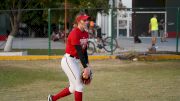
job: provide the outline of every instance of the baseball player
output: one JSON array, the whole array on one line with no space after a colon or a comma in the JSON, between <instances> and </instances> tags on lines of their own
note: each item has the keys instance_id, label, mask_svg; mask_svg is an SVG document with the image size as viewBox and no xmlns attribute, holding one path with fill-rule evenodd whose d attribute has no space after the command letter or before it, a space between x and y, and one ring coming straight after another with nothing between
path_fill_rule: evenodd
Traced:
<instances>
[{"instance_id":1,"label":"baseball player","mask_svg":"<svg viewBox=\"0 0 180 101\"><path fill-rule=\"evenodd\" d=\"M74 95L75 101L82 101L83 89L83 84L84 84L81 79L81 70L80 65L78 61L80 60L81 63L84 68L83 69L83 77L87 79L91 72L91 69L88 64L89 63L88 59L87 50L88 34L85 30L86 26L86 21L90 17L84 14L81 14L76 17L77 27L73 28L68 37L66 45L65 54L62 59L61 61L61 65L62 69L65 73L67 76L69 80L69 86L58 93L54 95L49 95L48 97L48 101L55 101L69 95L73 93Z\"/></svg>"}]
</instances>

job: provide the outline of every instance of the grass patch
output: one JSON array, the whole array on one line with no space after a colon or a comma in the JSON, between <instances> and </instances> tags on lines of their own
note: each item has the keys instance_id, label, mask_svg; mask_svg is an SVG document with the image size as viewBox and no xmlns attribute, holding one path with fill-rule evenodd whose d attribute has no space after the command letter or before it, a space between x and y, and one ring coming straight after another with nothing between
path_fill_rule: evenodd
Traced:
<instances>
[{"instance_id":1,"label":"grass patch","mask_svg":"<svg viewBox=\"0 0 180 101\"><path fill-rule=\"evenodd\" d=\"M4 88L15 87L20 85L24 85L32 83L40 80L47 81L62 80L62 81L65 80L65 76L61 74L58 73L60 72L48 71L50 70L36 69L37 70L26 68L10 67L1 67L0 70L0 87L1 87L0 89Z\"/></svg>"},{"instance_id":2,"label":"grass patch","mask_svg":"<svg viewBox=\"0 0 180 101\"><path fill-rule=\"evenodd\" d=\"M28 55L48 55L48 49L26 49L26 50L28 53ZM65 53L64 50L65 49L52 49L51 51L51 55L63 55Z\"/></svg>"},{"instance_id":3,"label":"grass patch","mask_svg":"<svg viewBox=\"0 0 180 101\"><path fill-rule=\"evenodd\" d=\"M104 61L99 67L95 67L95 74L93 82L91 86L87 91L85 94L88 93L86 97L88 97L87 99L94 101L146 101L178 101L180 97L180 87L178 86L180 82L180 63L178 62L131 62L127 61L119 62L111 61L111 63ZM93 95L92 99L89 95ZM92 93L94 92L95 94Z\"/></svg>"},{"instance_id":4,"label":"grass patch","mask_svg":"<svg viewBox=\"0 0 180 101\"><path fill-rule=\"evenodd\" d=\"M179 101L180 97L180 65L179 61L142 62L123 61L117 60L103 60L99 61L92 61L90 62L93 69L93 80L90 86L85 86L83 99L86 101ZM12 61L0 61L0 80L4 83L0 82L1 89L0 87L0 95L1 101L11 101L15 100L20 101L33 101L31 100L40 101L47 101L47 95L50 93L55 94L68 85L66 77L62 70L59 71L59 60L55 61L50 61L49 63L46 61L20 61L16 62ZM61 101L73 101L74 96L72 95L65 98L61 99ZM34 68L39 66L39 68Z\"/></svg>"},{"instance_id":5,"label":"grass patch","mask_svg":"<svg viewBox=\"0 0 180 101\"><path fill-rule=\"evenodd\" d=\"M27 51L28 53L28 55L48 55L48 51L49 53L48 49L13 49L13 52L22 51ZM62 49L52 49L50 53L52 55L62 55L66 52L63 52L66 50ZM2 49L2 51L3 51L3 50Z\"/></svg>"}]
</instances>

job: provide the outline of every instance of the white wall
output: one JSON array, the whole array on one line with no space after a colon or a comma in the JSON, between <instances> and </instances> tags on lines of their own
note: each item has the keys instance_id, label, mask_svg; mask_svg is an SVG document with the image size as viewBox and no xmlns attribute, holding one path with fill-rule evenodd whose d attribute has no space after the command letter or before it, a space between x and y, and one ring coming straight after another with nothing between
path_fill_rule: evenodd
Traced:
<instances>
[{"instance_id":1,"label":"white wall","mask_svg":"<svg viewBox=\"0 0 180 101\"><path fill-rule=\"evenodd\" d=\"M122 3L128 8L132 8L132 0L122 0Z\"/></svg>"},{"instance_id":2,"label":"white wall","mask_svg":"<svg viewBox=\"0 0 180 101\"><path fill-rule=\"evenodd\" d=\"M111 16L107 15L106 15L102 13L103 14L99 13L98 12L96 20L96 24L101 27L102 33L104 33L108 35L109 35L111 31L111 27L108 25L111 25L111 22L109 17ZM123 5L127 7L128 8L132 8L132 0L122 0ZM119 0L115 0L115 5L117 8L119 1ZM132 18L128 18L127 17L128 21L131 21L128 19L130 19ZM118 21L116 20L121 18L116 18L118 19L114 19L118 22ZM129 35L128 33L127 36ZM117 12L119 13L121 12ZM117 14L119 15L121 14Z\"/></svg>"}]
</instances>

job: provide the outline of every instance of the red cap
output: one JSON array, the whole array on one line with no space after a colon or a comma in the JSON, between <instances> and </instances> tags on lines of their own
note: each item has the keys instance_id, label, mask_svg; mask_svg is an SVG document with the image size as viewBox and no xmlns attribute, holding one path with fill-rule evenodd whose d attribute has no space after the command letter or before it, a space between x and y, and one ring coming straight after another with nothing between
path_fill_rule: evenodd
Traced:
<instances>
[{"instance_id":1,"label":"red cap","mask_svg":"<svg viewBox=\"0 0 180 101\"><path fill-rule=\"evenodd\" d=\"M86 15L80 15L76 17L76 22L79 22L81 20L86 20L90 17Z\"/></svg>"}]
</instances>

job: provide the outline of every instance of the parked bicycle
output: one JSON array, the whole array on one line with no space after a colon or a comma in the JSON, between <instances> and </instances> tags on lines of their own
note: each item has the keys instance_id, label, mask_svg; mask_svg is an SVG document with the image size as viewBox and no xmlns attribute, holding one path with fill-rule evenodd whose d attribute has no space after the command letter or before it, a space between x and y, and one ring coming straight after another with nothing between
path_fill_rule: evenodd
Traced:
<instances>
[{"instance_id":1,"label":"parked bicycle","mask_svg":"<svg viewBox=\"0 0 180 101\"><path fill-rule=\"evenodd\" d=\"M111 43L112 45L112 51L115 51L117 49L118 45L117 40L114 38L112 38L112 43L111 41L111 37L103 37L99 39L101 40L96 39L98 38L94 36L93 37L89 39L88 43L88 47L87 51L89 55L90 55L94 54L97 50L97 47L99 49L103 49L108 52L111 52ZM103 36L105 35L104 33Z\"/></svg>"}]
</instances>

